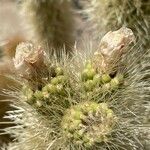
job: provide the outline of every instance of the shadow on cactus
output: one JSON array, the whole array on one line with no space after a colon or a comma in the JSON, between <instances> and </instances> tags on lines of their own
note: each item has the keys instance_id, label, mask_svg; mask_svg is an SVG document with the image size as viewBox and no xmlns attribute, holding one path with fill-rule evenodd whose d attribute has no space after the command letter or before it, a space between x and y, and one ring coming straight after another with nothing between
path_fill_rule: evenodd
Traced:
<instances>
[{"instance_id":1,"label":"shadow on cactus","mask_svg":"<svg viewBox=\"0 0 150 150\"><path fill-rule=\"evenodd\" d=\"M14 60L16 69L19 75L18 79L22 85L22 89L20 89L14 93L8 92L8 94L12 94L16 100L12 102L14 107L18 110L9 111L7 117L9 118L17 124L15 127L7 128L4 132L10 134L15 138L14 142L7 146L8 150L34 150L32 149L41 150L93 150L105 150L109 149L122 150L128 149L129 150L145 150L150 140L148 136L149 134L149 122L148 118L149 112L149 90L150 88L147 76L150 72L149 67L149 51L147 51L147 55L138 52L141 52L140 48L132 44L135 40L134 36L131 30L127 28L122 28L116 31L107 33L102 39L97 47L96 51L92 50L91 55L84 57L84 54L75 53L73 58L68 58L64 53L61 60L54 56L48 58L42 48L37 47L30 43L23 43L17 46L16 56ZM20 47L22 51L19 52Z\"/></svg>"}]
</instances>

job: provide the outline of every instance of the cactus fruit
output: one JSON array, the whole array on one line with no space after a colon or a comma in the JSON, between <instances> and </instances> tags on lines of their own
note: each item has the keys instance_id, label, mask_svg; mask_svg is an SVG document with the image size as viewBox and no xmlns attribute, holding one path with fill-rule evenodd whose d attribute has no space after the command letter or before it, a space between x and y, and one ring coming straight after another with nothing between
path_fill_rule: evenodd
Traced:
<instances>
[{"instance_id":1,"label":"cactus fruit","mask_svg":"<svg viewBox=\"0 0 150 150\"><path fill-rule=\"evenodd\" d=\"M113 37L110 44L107 36L103 39L97 47L97 51L92 53L90 57L82 57L78 64L76 63L82 54L75 53L72 59L68 58L63 55L61 60L53 56L49 58L43 56L43 60L40 59L44 68L32 64L33 68L27 65L29 68L29 73L27 79L23 76L19 76L22 82L23 87L13 93L9 92L16 100L13 102L13 106L18 110L9 111L7 118L10 118L17 126L5 129L5 134L9 133L15 138L14 142L7 146L7 150L47 150L45 149L54 150L105 150L109 149L112 150L116 149L121 150L125 149L132 150L145 150L150 140L145 133L149 133L149 126L150 124L148 120L149 110L149 88L150 90L149 80L145 77L150 73L149 66L149 51L147 51L147 60L143 54L139 54L139 50L136 46L130 47L134 41L132 30L126 28L122 28L117 31L109 32L109 36ZM23 59L28 64L32 59L35 64L39 61L39 57L33 57L34 51L31 50L24 53L14 58L20 61ZM36 80L38 86L33 86L35 83L32 69L35 69L40 75L38 76L39 80ZM24 75L22 69L20 74ZM105 43L105 47L101 46ZM42 73L39 69L43 69Z\"/></svg>"}]
</instances>

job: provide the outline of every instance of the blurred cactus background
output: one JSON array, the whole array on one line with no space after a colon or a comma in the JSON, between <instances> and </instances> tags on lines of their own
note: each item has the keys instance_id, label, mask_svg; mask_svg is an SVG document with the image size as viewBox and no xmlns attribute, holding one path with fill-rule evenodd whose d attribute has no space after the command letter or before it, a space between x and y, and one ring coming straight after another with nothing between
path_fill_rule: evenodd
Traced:
<instances>
[{"instance_id":1,"label":"blurred cactus background","mask_svg":"<svg viewBox=\"0 0 150 150\"><path fill-rule=\"evenodd\" d=\"M0 0L0 149L5 150L150 150L150 43L150 0Z\"/></svg>"},{"instance_id":2,"label":"blurred cactus background","mask_svg":"<svg viewBox=\"0 0 150 150\"><path fill-rule=\"evenodd\" d=\"M93 31L95 31L94 33L96 38L100 38L107 32L112 28L117 29L124 25L127 26L132 29L138 39L141 40L141 38L144 44L149 38L150 30L150 23L149 25L150 19L149 15L150 7L150 1L148 0L131 0L133 1L125 0L81 0L81 4L82 2L84 7L83 10L83 14L87 14L87 20L89 24L89 28ZM98 32L100 34L95 34Z\"/></svg>"}]
</instances>

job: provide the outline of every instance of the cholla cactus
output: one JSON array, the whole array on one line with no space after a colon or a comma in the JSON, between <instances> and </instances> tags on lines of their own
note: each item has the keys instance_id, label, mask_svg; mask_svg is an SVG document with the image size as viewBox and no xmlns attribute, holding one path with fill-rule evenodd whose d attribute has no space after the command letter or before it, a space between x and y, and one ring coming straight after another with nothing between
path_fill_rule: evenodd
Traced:
<instances>
[{"instance_id":1,"label":"cholla cactus","mask_svg":"<svg viewBox=\"0 0 150 150\"><path fill-rule=\"evenodd\" d=\"M39 43L43 45L47 50L51 50L52 52L55 48L56 51L60 51L65 47L68 52L70 52L71 48L72 48L75 41L74 38L74 20L72 15L71 6L71 2L68 0L23 0L21 3L22 13L27 22L31 32L33 32L27 37L30 37L29 41L30 40L34 41L39 44Z\"/></svg>"},{"instance_id":2,"label":"cholla cactus","mask_svg":"<svg viewBox=\"0 0 150 150\"><path fill-rule=\"evenodd\" d=\"M150 133L149 129L150 123L148 119L150 102L149 101L149 95L150 89L149 80L145 77L150 74L149 65L149 55L147 55L147 60L141 53L140 55L137 46L132 47L128 46L134 41L134 36L130 29L123 28L114 32L110 32L108 35L112 37L112 44L108 43L107 36L102 40L100 45L106 44L106 47L98 46L96 53L98 53L102 56L101 59L93 54L89 57L83 57L83 53L81 60L78 54L71 60L63 55L62 60L58 61L53 56L48 59L46 57L44 63L48 72L47 77L41 75L41 80L35 81L41 86L32 86L30 78L21 78L23 87L15 92L8 92L15 100L13 106L18 110L10 111L9 110L7 118L9 118L17 125L13 127L5 129L5 133L9 133L15 138L14 142L7 146L7 150L47 150L70 150L74 149L79 150L98 150L117 149L121 150L125 149L132 150L148 150L149 148L150 137L147 137ZM114 68L114 63L111 61L115 60L118 51L122 53L118 54L120 58L115 69L104 69L105 67ZM104 66L105 60L106 58L112 62ZM27 56L32 58L32 55L25 55ZM140 60L143 64L138 64ZM43 82L41 84L37 82ZM108 67L112 65L113 67Z\"/></svg>"},{"instance_id":3,"label":"cholla cactus","mask_svg":"<svg viewBox=\"0 0 150 150\"><path fill-rule=\"evenodd\" d=\"M99 36L104 34L110 30L110 29L115 28L117 29L124 25L130 28L134 31L136 36L140 41L142 40L145 45L146 40L148 40L150 32L149 17L149 13L148 13L150 6L150 1L148 0L90 0L86 1L82 0L85 5L84 12L84 13L88 14L88 20L90 24L90 29L92 25L92 30L94 27L94 36ZM100 34L95 34L98 32Z\"/></svg>"}]
</instances>

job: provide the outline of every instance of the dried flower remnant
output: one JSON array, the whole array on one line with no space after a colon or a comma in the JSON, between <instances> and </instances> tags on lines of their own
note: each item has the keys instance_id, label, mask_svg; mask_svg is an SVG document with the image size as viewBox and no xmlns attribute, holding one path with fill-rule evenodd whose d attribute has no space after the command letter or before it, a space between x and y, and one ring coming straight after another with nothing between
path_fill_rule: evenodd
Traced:
<instances>
[{"instance_id":1,"label":"dried flower remnant","mask_svg":"<svg viewBox=\"0 0 150 150\"><path fill-rule=\"evenodd\" d=\"M44 56L44 51L40 48L42 47L36 47L31 43L27 42L25 43L21 43L17 46L16 51L15 57L14 60L14 65L16 69L21 76L25 76L28 77L33 72L35 68L39 68L43 66Z\"/></svg>"},{"instance_id":2,"label":"dried flower remnant","mask_svg":"<svg viewBox=\"0 0 150 150\"><path fill-rule=\"evenodd\" d=\"M126 47L131 43L135 41L135 37L131 29L124 27L122 27L122 28L116 31L111 31L106 34L102 39L100 43L100 47L99 45L101 51L103 55L107 57L111 57L118 55L119 52L120 56L123 52L122 52L124 47Z\"/></svg>"},{"instance_id":3,"label":"dried flower remnant","mask_svg":"<svg viewBox=\"0 0 150 150\"><path fill-rule=\"evenodd\" d=\"M100 68L102 72L106 72L111 73L112 69L113 69L117 66L119 61L124 53L126 53L126 49L131 43L135 42L135 37L131 29L123 27L118 30L113 32L111 31L106 34L102 39L100 43L98 51L95 52L95 58L94 62L96 66L100 66Z\"/></svg>"}]
</instances>

